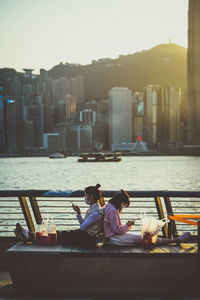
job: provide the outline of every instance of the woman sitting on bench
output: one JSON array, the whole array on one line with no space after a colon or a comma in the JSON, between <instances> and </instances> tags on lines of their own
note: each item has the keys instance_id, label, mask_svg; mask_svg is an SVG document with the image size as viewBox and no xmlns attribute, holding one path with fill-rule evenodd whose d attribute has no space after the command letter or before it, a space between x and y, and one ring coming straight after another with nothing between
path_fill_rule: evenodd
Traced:
<instances>
[{"instance_id":1,"label":"woman sitting on bench","mask_svg":"<svg viewBox=\"0 0 200 300\"><path fill-rule=\"evenodd\" d=\"M105 237L108 239L109 243L113 245L128 246L136 244L137 245L142 245L142 236L134 233L128 233L132 225L134 225L134 221L132 220L123 225L121 224L120 215L119 215L124 207L128 207L130 205L129 196L125 191L121 190L120 192L113 196L113 198L108 201L104 208L105 213L104 218L104 229ZM189 239L191 233L187 232L177 238L173 239L161 238L158 237L156 244L160 244L179 243Z\"/></svg>"},{"instance_id":2,"label":"woman sitting on bench","mask_svg":"<svg viewBox=\"0 0 200 300\"><path fill-rule=\"evenodd\" d=\"M57 244L77 246L95 245L96 241L96 236L101 230L102 224L103 210L102 206L104 205L104 200L101 191L99 190L100 184L95 185L97 186L90 186L86 187L84 191L85 195L85 203L90 206L86 213L85 218L82 217L80 208L72 203L72 207L77 214L77 218L80 224L80 229L68 231L61 231L57 232ZM35 234L29 232L25 229L17 222L14 232L18 239L22 241L35 240Z\"/></svg>"}]
</instances>

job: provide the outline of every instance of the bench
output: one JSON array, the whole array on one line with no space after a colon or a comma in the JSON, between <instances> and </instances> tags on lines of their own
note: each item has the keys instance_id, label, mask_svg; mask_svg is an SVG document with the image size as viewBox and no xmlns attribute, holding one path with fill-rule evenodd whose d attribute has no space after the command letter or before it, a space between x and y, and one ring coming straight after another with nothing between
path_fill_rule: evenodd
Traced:
<instances>
[{"instance_id":1,"label":"bench","mask_svg":"<svg viewBox=\"0 0 200 300\"><path fill-rule=\"evenodd\" d=\"M5 252L10 261L10 272L14 288L19 295L27 290L30 295L37 296L42 296L88 297L95 296L121 298L130 297L154 297L167 296L171 297L183 295L190 297L199 295L200 258L197 249L197 244L195 243L157 247L151 250L144 250L139 247L127 247L107 246L90 248L86 247L81 248L57 245L53 247L47 246L37 246L31 243L17 243Z\"/></svg>"}]
</instances>

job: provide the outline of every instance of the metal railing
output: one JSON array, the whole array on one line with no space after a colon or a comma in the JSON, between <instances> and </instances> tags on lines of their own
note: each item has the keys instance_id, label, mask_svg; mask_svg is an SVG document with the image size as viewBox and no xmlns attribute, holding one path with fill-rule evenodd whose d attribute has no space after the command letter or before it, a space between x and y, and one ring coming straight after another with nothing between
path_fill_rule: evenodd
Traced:
<instances>
[{"instance_id":1,"label":"metal railing","mask_svg":"<svg viewBox=\"0 0 200 300\"><path fill-rule=\"evenodd\" d=\"M85 213L88 208L82 199L84 195L83 191L80 190L74 191L68 196L64 196L61 194L56 194L56 196L45 196L45 193L50 192L47 190L0 190L0 236L13 236L16 222L19 222L31 231L35 231L35 225L40 224L43 218L53 217L58 230L64 230L75 229L79 227L79 224L72 208L70 200L79 205L83 214ZM196 214L200 212L200 191L128 191L131 203L129 208L124 209L123 213L121 216L122 222L126 222L127 220L134 219L135 223L132 230L136 233L140 233L140 212L144 212L151 216L157 217L161 219L169 215L178 214ZM163 227L162 232L164 237L175 237L185 231L189 231L194 235L198 235L198 226L190 226L171 220L169 224ZM106 202L118 191L102 191Z\"/></svg>"}]
</instances>

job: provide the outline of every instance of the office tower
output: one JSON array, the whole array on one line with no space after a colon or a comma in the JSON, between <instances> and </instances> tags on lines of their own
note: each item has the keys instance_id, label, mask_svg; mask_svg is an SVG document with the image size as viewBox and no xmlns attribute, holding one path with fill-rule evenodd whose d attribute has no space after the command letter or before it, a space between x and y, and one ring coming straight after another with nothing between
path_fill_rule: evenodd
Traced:
<instances>
[{"instance_id":1,"label":"office tower","mask_svg":"<svg viewBox=\"0 0 200 300\"><path fill-rule=\"evenodd\" d=\"M47 148L48 153L50 154L50 153L59 151L59 146L58 142L59 138L59 134L57 133L47 133L43 134L43 146L46 150Z\"/></svg>"},{"instance_id":2,"label":"office tower","mask_svg":"<svg viewBox=\"0 0 200 300\"><path fill-rule=\"evenodd\" d=\"M22 89L22 94L24 97L24 104L27 105L36 104L36 100L35 97L38 93L38 83L37 76L33 74L32 73L33 70L31 69L22 69L26 72L23 75L22 79L21 77Z\"/></svg>"},{"instance_id":3,"label":"office tower","mask_svg":"<svg viewBox=\"0 0 200 300\"><path fill-rule=\"evenodd\" d=\"M181 90L180 88L170 87L165 90L165 102L167 107L168 105L168 109L167 108L166 111L168 110L169 125L169 143L172 144L176 144L176 142L180 141L180 112L181 94Z\"/></svg>"},{"instance_id":4,"label":"office tower","mask_svg":"<svg viewBox=\"0 0 200 300\"><path fill-rule=\"evenodd\" d=\"M65 100L58 100L55 106L55 120L56 124L66 122L66 105Z\"/></svg>"},{"instance_id":5,"label":"office tower","mask_svg":"<svg viewBox=\"0 0 200 300\"><path fill-rule=\"evenodd\" d=\"M132 101L132 124L133 126L132 131L133 137L133 141L137 141L137 137L140 136L143 140L143 124L144 106L144 93L143 91L141 92L136 92L133 94Z\"/></svg>"},{"instance_id":6,"label":"office tower","mask_svg":"<svg viewBox=\"0 0 200 300\"><path fill-rule=\"evenodd\" d=\"M24 121L25 126L24 129L24 147L25 149L28 148L30 149L33 148L34 144L33 145L34 137L34 126L33 121Z\"/></svg>"},{"instance_id":7,"label":"office tower","mask_svg":"<svg viewBox=\"0 0 200 300\"><path fill-rule=\"evenodd\" d=\"M66 95L70 94L70 82L67 77L60 77L52 82L52 87L53 99L53 103L56 104L60 100L65 100L63 99L67 96Z\"/></svg>"},{"instance_id":8,"label":"office tower","mask_svg":"<svg viewBox=\"0 0 200 300\"><path fill-rule=\"evenodd\" d=\"M85 91L84 86L84 76L80 75L75 76L77 77L71 79L71 83L70 94L74 97L76 98L76 110L78 113L83 109L84 105L84 95Z\"/></svg>"},{"instance_id":9,"label":"office tower","mask_svg":"<svg viewBox=\"0 0 200 300\"><path fill-rule=\"evenodd\" d=\"M0 153L2 153L5 149L5 138L4 133L5 135L4 126L4 110L3 93L3 87L0 86Z\"/></svg>"},{"instance_id":10,"label":"office tower","mask_svg":"<svg viewBox=\"0 0 200 300\"><path fill-rule=\"evenodd\" d=\"M167 109L164 105L164 98L163 89L158 85L152 86L154 85L148 85L145 90L144 113L144 123L143 132L144 136L143 140L151 147L157 147L157 144L162 142L162 140L166 134L166 139L168 142L168 135L169 135L167 127L169 122L168 114L168 110ZM164 131L168 132L164 134Z\"/></svg>"},{"instance_id":11,"label":"office tower","mask_svg":"<svg viewBox=\"0 0 200 300\"><path fill-rule=\"evenodd\" d=\"M95 125L96 121L96 111L94 111L91 109L85 109L82 111L80 111L80 122L83 122L85 124L90 124Z\"/></svg>"},{"instance_id":12,"label":"office tower","mask_svg":"<svg viewBox=\"0 0 200 300\"><path fill-rule=\"evenodd\" d=\"M134 117L133 120L133 140L136 141L137 141L137 138L140 137L143 139L143 118L141 117Z\"/></svg>"},{"instance_id":13,"label":"office tower","mask_svg":"<svg viewBox=\"0 0 200 300\"><path fill-rule=\"evenodd\" d=\"M68 95L65 97L66 113L66 122L70 122L75 120L76 112L76 98L70 95Z\"/></svg>"},{"instance_id":14,"label":"office tower","mask_svg":"<svg viewBox=\"0 0 200 300\"><path fill-rule=\"evenodd\" d=\"M17 122L17 146L21 153L26 153L31 151L34 146L34 132L33 121L30 121L22 120Z\"/></svg>"},{"instance_id":15,"label":"office tower","mask_svg":"<svg viewBox=\"0 0 200 300\"><path fill-rule=\"evenodd\" d=\"M70 141L69 148L71 152L88 152L92 150L92 125L86 124L82 125L78 124L71 124L69 128Z\"/></svg>"},{"instance_id":16,"label":"office tower","mask_svg":"<svg viewBox=\"0 0 200 300\"><path fill-rule=\"evenodd\" d=\"M153 85L148 85L145 89L145 93L144 112L144 140L150 147L155 146L156 140L156 129L155 125L156 121L156 100L157 102L156 95L156 91ZM153 127L153 123L154 121L154 125ZM153 134L153 130L154 128L154 132Z\"/></svg>"},{"instance_id":17,"label":"office tower","mask_svg":"<svg viewBox=\"0 0 200 300\"><path fill-rule=\"evenodd\" d=\"M187 134L188 143L193 144L200 144L200 58L200 32L199 34L200 28L200 0L189 0L188 23L188 55L187 59L188 69L188 93L187 97L188 125L188 136Z\"/></svg>"},{"instance_id":18,"label":"office tower","mask_svg":"<svg viewBox=\"0 0 200 300\"><path fill-rule=\"evenodd\" d=\"M61 149L65 153L69 151L70 143L70 137L69 132L70 124L68 123L61 123L56 125L55 132L59 133L58 134L58 148Z\"/></svg>"},{"instance_id":19,"label":"office tower","mask_svg":"<svg viewBox=\"0 0 200 300\"><path fill-rule=\"evenodd\" d=\"M49 105L45 102L45 98L43 101L44 101L44 132L53 132L54 130L54 128L56 124L56 119L55 121L56 114L55 112L56 110L54 105Z\"/></svg>"},{"instance_id":20,"label":"office tower","mask_svg":"<svg viewBox=\"0 0 200 300\"><path fill-rule=\"evenodd\" d=\"M9 88L9 94L11 95L20 96L21 94L21 82L18 76L15 76L11 82L10 81Z\"/></svg>"},{"instance_id":21,"label":"office tower","mask_svg":"<svg viewBox=\"0 0 200 300\"><path fill-rule=\"evenodd\" d=\"M109 138L110 148L112 148L112 144L117 143L128 143L132 142L132 116L131 101L132 97L131 92L128 88L124 87L113 87L109 92Z\"/></svg>"},{"instance_id":22,"label":"office tower","mask_svg":"<svg viewBox=\"0 0 200 300\"><path fill-rule=\"evenodd\" d=\"M109 150L109 132L108 134L109 128L108 124L109 104L109 100L107 99L103 99L98 102L94 101L94 100L89 103L88 101L85 106L85 107L90 108L88 107L93 108L93 113L94 113L96 109L96 120L95 124L92 129L93 129L93 144L96 151L101 151L102 149L107 150Z\"/></svg>"},{"instance_id":23,"label":"office tower","mask_svg":"<svg viewBox=\"0 0 200 300\"><path fill-rule=\"evenodd\" d=\"M88 152L92 150L92 125L88 124L82 124L72 123L74 124L66 123L59 123L61 124L57 124L56 131L59 135L59 149L61 149L65 152L70 152L74 153L81 152Z\"/></svg>"},{"instance_id":24,"label":"office tower","mask_svg":"<svg viewBox=\"0 0 200 300\"><path fill-rule=\"evenodd\" d=\"M29 121L33 121L34 142L34 147L41 147L43 143L43 124L44 120L43 115L43 105L42 103L38 103L36 104L27 106L27 120Z\"/></svg>"},{"instance_id":25,"label":"office tower","mask_svg":"<svg viewBox=\"0 0 200 300\"><path fill-rule=\"evenodd\" d=\"M15 100L10 98L11 97L6 97L5 104L4 116L5 118L5 146L7 151L12 153L17 151L17 121L16 104Z\"/></svg>"}]
</instances>

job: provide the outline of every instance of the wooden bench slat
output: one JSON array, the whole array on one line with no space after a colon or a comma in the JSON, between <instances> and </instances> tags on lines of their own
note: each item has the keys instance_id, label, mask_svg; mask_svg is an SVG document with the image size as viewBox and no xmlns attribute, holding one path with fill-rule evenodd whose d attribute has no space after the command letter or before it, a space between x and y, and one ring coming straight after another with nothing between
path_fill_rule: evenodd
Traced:
<instances>
[{"instance_id":1,"label":"wooden bench slat","mask_svg":"<svg viewBox=\"0 0 200 300\"><path fill-rule=\"evenodd\" d=\"M113 254L111 253L115 254L119 254L120 252L118 248L114 246L108 245L110 246L105 246L104 248L107 252Z\"/></svg>"},{"instance_id":2,"label":"wooden bench slat","mask_svg":"<svg viewBox=\"0 0 200 300\"><path fill-rule=\"evenodd\" d=\"M96 252L96 247L84 247L83 249L83 253L86 254L95 254Z\"/></svg>"},{"instance_id":3,"label":"wooden bench slat","mask_svg":"<svg viewBox=\"0 0 200 300\"><path fill-rule=\"evenodd\" d=\"M72 250L72 247L70 246L62 246L61 249L61 254L62 256L71 254Z\"/></svg>"},{"instance_id":4,"label":"wooden bench slat","mask_svg":"<svg viewBox=\"0 0 200 300\"><path fill-rule=\"evenodd\" d=\"M131 253L144 253L144 251L142 247L134 246L130 246L128 247Z\"/></svg>"},{"instance_id":5,"label":"wooden bench slat","mask_svg":"<svg viewBox=\"0 0 200 300\"><path fill-rule=\"evenodd\" d=\"M83 248L81 247L72 247L72 249L71 253L73 254L77 253L75 254L83 254Z\"/></svg>"},{"instance_id":6,"label":"wooden bench slat","mask_svg":"<svg viewBox=\"0 0 200 300\"><path fill-rule=\"evenodd\" d=\"M131 251L128 247L120 246L115 246L118 248L119 252L119 253L124 254L130 254L131 252Z\"/></svg>"}]
</instances>

